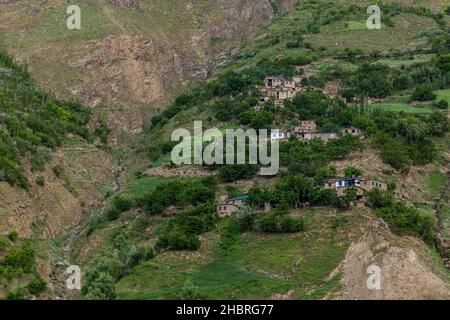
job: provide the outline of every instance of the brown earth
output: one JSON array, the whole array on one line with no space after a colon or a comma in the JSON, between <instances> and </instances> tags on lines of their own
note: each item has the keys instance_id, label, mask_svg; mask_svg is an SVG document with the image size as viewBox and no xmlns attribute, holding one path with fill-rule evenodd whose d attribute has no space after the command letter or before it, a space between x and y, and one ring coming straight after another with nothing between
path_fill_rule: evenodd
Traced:
<instances>
[{"instance_id":1,"label":"brown earth","mask_svg":"<svg viewBox=\"0 0 450 320\"><path fill-rule=\"evenodd\" d=\"M61 12L59 17L62 30L48 30L51 40L58 33L66 32L63 25L65 4L55 0L43 0L25 4L21 1L8 2L2 5L0 16L0 34L4 36L8 50L20 61L28 64L31 72L41 85L51 90L58 96L66 98L76 97L84 103L107 113L108 122L116 137L122 132L131 133L140 133L150 117L168 105L176 93L193 81L208 78L218 66L225 64L238 51L242 41L253 37L259 27L275 15L269 0L225 1L213 0L203 3L180 0L174 1L163 8L151 1L124 0L90 1L91 5L111 27L109 34L99 35L93 39L81 38L71 42L63 39L48 41L28 35L28 28L47 22L47 15ZM294 0L277 1L284 10L294 5ZM128 17L129 12L136 14L135 19Z\"/></svg>"},{"instance_id":2,"label":"brown earth","mask_svg":"<svg viewBox=\"0 0 450 320\"><path fill-rule=\"evenodd\" d=\"M348 250L345 258L335 270L329 276L328 281L341 272L342 276L340 283L343 289L328 295L325 299L361 299L365 300L376 299L450 299L450 283L447 274L436 266L436 262L430 254L430 249L421 241L414 237L400 237L393 235L381 220L371 220L364 227L364 232L360 239L353 242ZM366 269L372 265L380 267L381 283L380 289L368 289L367 282L370 275Z\"/></svg>"}]
</instances>

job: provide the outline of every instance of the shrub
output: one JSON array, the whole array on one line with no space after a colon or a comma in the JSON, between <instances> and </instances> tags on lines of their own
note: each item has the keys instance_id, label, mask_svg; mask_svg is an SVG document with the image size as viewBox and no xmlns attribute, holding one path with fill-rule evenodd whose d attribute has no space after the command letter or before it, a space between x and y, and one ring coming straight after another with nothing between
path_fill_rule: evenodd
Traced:
<instances>
[{"instance_id":1,"label":"shrub","mask_svg":"<svg viewBox=\"0 0 450 320\"><path fill-rule=\"evenodd\" d=\"M38 176L36 179L36 184L40 186L44 186L45 184L45 178L42 176Z\"/></svg>"},{"instance_id":2,"label":"shrub","mask_svg":"<svg viewBox=\"0 0 450 320\"><path fill-rule=\"evenodd\" d=\"M64 168L60 165L59 164L54 166L53 167L52 169L54 173L59 179L64 173Z\"/></svg>"},{"instance_id":3,"label":"shrub","mask_svg":"<svg viewBox=\"0 0 450 320\"><path fill-rule=\"evenodd\" d=\"M115 299L115 280L110 274L105 272L101 272L89 285L89 289L85 295L86 298L90 300L111 300Z\"/></svg>"},{"instance_id":4,"label":"shrub","mask_svg":"<svg viewBox=\"0 0 450 320\"><path fill-rule=\"evenodd\" d=\"M108 209L105 214L107 220L110 221L114 221L116 220L120 217L121 211L119 210L115 207Z\"/></svg>"},{"instance_id":5,"label":"shrub","mask_svg":"<svg viewBox=\"0 0 450 320\"><path fill-rule=\"evenodd\" d=\"M39 295L46 289L46 282L38 275L37 275L28 283L27 287L30 294L38 296Z\"/></svg>"},{"instance_id":6,"label":"shrub","mask_svg":"<svg viewBox=\"0 0 450 320\"><path fill-rule=\"evenodd\" d=\"M130 210L132 207L133 203L129 196L126 194L120 194L114 198L113 203L114 207L121 212L124 212Z\"/></svg>"},{"instance_id":7,"label":"shrub","mask_svg":"<svg viewBox=\"0 0 450 320\"><path fill-rule=\"evenodd\" d=\"M196 250L200 248L201 243L197 236L187 234L179 230L174 230L158 241L160 245L162 244L163 246L173 250Z\"/></svg>"},{"instance_id":8,"label":"shrub","mask_svg":"<svg viewBox=\"0 0 450 320\"><path fill-rule=\"evenodd\" d=\"M11 291L7 293L6 298L8 300L24 300L26 299L25 295L22 290L19 289L15 291Z\"/></svg>"},{"instance_id":9,"label":"shrub","mask_svg":"<svg viewBox=\"0 0 450 320\"><path fill-rule=\"evenodd\" d=\"M432 213L426 212L421 212L414 208L408 207L403 203L398 202L390 206L381 208L376 210L377 215L384 219L389 224L393 231L399 234L415 234L424 239L427 243L431 244L434 238L435 219Z\"/></svg>"},{"instance_id":10,"label":"shrub","mask_svg":"<svg viewBox=\"0 0 450 320\"><path fill-rule=\"evenodd\" d=\"M31 272L34 266L35 258L34 251L29 245L25 244L18 247L14 247L9 250L4 259L4 264L11 267L15 269L19 272L22 271L26 273Z\"/></svg>"},{"instance_id":11,"label":"shrub","mask_svg":"<svg viewBox=\"0 0 450 320\"><path fill-rule=\"evenodd\" d=\"M4 251L9 247L9 243L5 237L1 236L0 237L0 252L3 252Z\"/></svg>"},{"instance_id":12,"label":"shrub","mask_svg":"<svg viewBox=\"0 0 450 320\"><path fill-rule=\"evenodd\" d=\"M281 210L277 210L272 212L267 213L260 219L258 224L260 231L271 233L277 233L284 232L282 233L299 232L304 231L304 220L299 218L294 218L289 215L287 211Z\"/></svg>"},{"instance_id":13,"label":"shrub","mask_svg":"<svg viewBox=\"0 0 450 320\"><path fill-rule=\"evenodd\" d=\"M254 213L252 209L247 206L245 206L239 210L236 215L236 223L238 227L239 231L244 232L253 230L255 223Z\"/></svg>"},{"instance_id":14,"label":"shrub","mask_svg":"<svg viewBox=\"0 0 450 320\"><path fill-rule=\"evenodd\" d=\"M276 214L272 213L268 213L263 216L259 221L258 226L259 224L259 229L264 232L279 232L280 230L278 226L278 220Z\"/></svg>"},{"instance_id":15,"label":"shrub","mask_svg":"<svg viewBox=\"0 0 450 320\"><path fill-rule=\"evenodd\" d=\"M287 216L283 216L280 220L280 228L282 232L287 232L285 233L292 232L299 232L304 231L304 220L302 219L295 219L291 217Z\"/></svg>"},{"instance_id":16,"label":"shrub","mask_svg":"<svg viewBox=\"0 0 450 320\"><path fill-rule=\"evenodd\" d=\"M436 95L433 92L433 87L430 85L420 85L416 87L415 88L411 96L411 100L416 101L430 101L436 99Z\"/></svg>"},{"instance_id":17,"label":"shrub","mask_svg":"<svg viewBox=\"0 0 450 320\"><path fill-rule=\"evenodd\" d=\"M392 205L394 200L392 194L388 193L387 193L377 188L370 191L366 194L368 200L368 204L373 208L380 208L387 207Z\"/></svg>"},{"instance_id":18,"label":"shrub","mask_svg":"<svg viewBox=\"0 0 450 320\"><path fill-rule=\"evenodd\" d=\"M14 242L18 240L19 236L18 232L16 230L14 230L12 231L8 234L9 241L10 240Z\"/></svg>"},{"instance_id":19,"label":"shrub","mask_svg":"<svg viewBox=\"0 0 450 320\"><path fill-rule=\"evenodd\" d=\"M435 103L435 106L440 109L448 109L449 105L448 101L444 100L440 100Z\"/></svg>"},{"instance_id":20,"label":"shrub","mask_svg":"<svg viewBox=\"0 0 450 320\"><path fill-rule=\"evenodd\" d=\"M94 261L93 263L87 266L83 281L82 294L88 299L94 299L109 300L115 298L115 283L123 273L123 264L116 256L102 256Z\"/></svg>"},{"instance_id":21,"label":"shrub","mask_svg":"<svg viewBox=\"0 0 450 320\"><path fill-rule=\"evenodd\" d=\"M360 168L349 166L344 169L344 174L346 178L350 178L362 176L363 172L364 171Z\"/></svg>"}]
</instances>

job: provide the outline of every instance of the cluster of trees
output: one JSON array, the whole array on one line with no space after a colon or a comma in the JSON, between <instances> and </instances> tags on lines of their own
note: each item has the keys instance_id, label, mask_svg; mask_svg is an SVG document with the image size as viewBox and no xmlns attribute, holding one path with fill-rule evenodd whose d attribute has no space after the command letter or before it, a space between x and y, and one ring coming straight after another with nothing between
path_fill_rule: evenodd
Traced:
<instances>
[{"instance_id":1,"label":"cluster of trees","mask_svg":"<svg viewBox=\"0 0 450 320\"><path fill-rule=\"evenodd\" d=\"M284 205L280 205L279 207L269 212L260 215L256 215L250 206L245 206L227 221L227 223L224 228L220 231L221 237L220 246L222 249L226 249L233 245L237 240L241 233L252 231L270 233L290 233L301 232L305 230L305 223L303 219L294 217L290 215L288 207Z\"/></svg>"},{"instance_id":2,"label":"cluster of trees","mask_svg":"<svg viewBox=\"0 0 450 320\"><path fill-rule=\"evenodd\" d=\"M216 212L215 207L213 202L197 205L196 207L179 214L175 218L170 220L159 230L160 235L156 245L158 249L185 250L196 250L200 247L201 243L198 236L213 229L218 218Z\"/></svg>"},{"instance_id":3,"label":"cluster of trees","mask_svg":"<svg viewBox=\"0 0 450 320\"><path fill-rule=\"evenodd\" d=\"M367 194L369 202L372 208L374 208L377 215L385 220L393 231L401 235L405 234L410 235L415 235L420 237L429 244L432 245L435 238L435 233L436 223L435 218L432 212L421 211L415 208L407 206L405 203L395 201L394 197L389 193L374 189Z\"/></svg>"},{"instance_id":4,"label":"cluster of trees","mask_svg":"<svg viewBox=\"0 0 450 320\"><path fill-rule=\"evenodd\" d=\"M295 138L292 138L280 145L280 164L287 166L289 172L293 174L303 174L309 177L315 177L327 166L330 161L343 158L351 152L362 149L362 143L358 138L350 135L345 135L337 139L333 139L326 143L319 139L312 139L307 146Z\"/></svg>"},{"instance_id":5,"label":"cluster of trees","mask_svg":"<svg viewBox=\"0 0 450 320\"><path fill-rule=\"evenodd\" d=\"M136 246L135 243L122 233L115 233L110 240L110 244L112 249L111 253L99 257L94 262L87 266L83 279L82 293L87 299L94 300L110 300L115 298L115 283L122 277L128 274L138 264L153 258L155 254L153 247L146 245Z\"/></svg>"},{"instance_id":6,"label":"cluster of trees","mask_svg":"<svg viewBox=\"0 0 450 320\"><path fill-rule=\"evenodd\" d=\"M334 189L323 189L321 184L314 180L306 177L301 174L294 175L290 174L281 178L273 188L256 186L249 190L249 205L262 208L266 203L270 203L274 207L286 206L292 208L298 208L307 204L319 206L328 206L345 207L345 202L339 197ZM332 173L333 169L328 171Z\"/></svg>"},{"instance_id":7,"label":"cluster of trees","mask_svg":"<svg viewBox=\"0 0 450 320\"><path fill-rule=\"evenodd\" d=\"M345 98L349 100L356 98L360 99L366 97L383 98L392 94L394 88L393 87L392 74L391 70L388 66L381 64L372 64L366 63L361 66L358 69L355 73L345 79L343 89L341 89L341 95Z\"/></svg>"},{"instance_id":8,"label":"cluster of trees","mask_svg":"<svg viewBox=\"0 0 450 320\"><path fill-rule=\"evenodd\" d=\"M28 155L34 170L40 170L49 158L51 149L59 146L67 133L73 133L90 140L90 135L86 126L90 116L89 110L74 102L60 102L47 93L36 87L27 71L26 67L15 63L11 57L5 52L0 49L0 180L6 181L12 185L17 184L25 188L29 187L29 182L24 175L21 158Z\"/></svg>"},{"instance_id":9,"label":"cluster of trees","mask_svg":"<svg viewBox=\"0 0 450 320\"><path fill-rule=\"evenodd\" d=\"M39 296L46 288L46 283L39 275L36 270L36 254L30 243L27 239L19 239L17 232L12 232L6 237L0 237L0 255L4 256L0 264L0 281L7 287L10 282L15 279L32 278L25 286L16 287L13 291L9 290L7 294L7 299L12 299L17 300L26 298L30 295Z\"/></svg>"},{"instance_id":10,"label":"cluster of trees","mask_svg":"<svg viewBox=\"0 0 450 320\"><path fill-rule=\"evenodd\" d=\"M377 110L371 113L372 119L376 125L370 129L373 133L374 140L379 145L383 161L389 164L397 170L402 170L413 164L418 165L423 165L429 163L434 160L437 154L435 145L431 138L434 136L443 136L448 130L448 121L445 115L439 112L436 112L429 115L419 116L414 116L401 113L389 113Z\"/></svg>"},{"instance_id":11,"label":"cluster of trees","mask_svg":"<svg viewBox=\"0 0 450 320\"><path fill-rule=\"evenodd\" d=\"M166 208L171 205L174 205L178 207L195 206L199 204L210 202L215 200L215 197L217 181L214 177L208 177L204 178L198 178L175 180L162 184L151 194L145 199L142 204L145 211L146 212L154 215L163 213Z\"/></svg>"}]
</instances>

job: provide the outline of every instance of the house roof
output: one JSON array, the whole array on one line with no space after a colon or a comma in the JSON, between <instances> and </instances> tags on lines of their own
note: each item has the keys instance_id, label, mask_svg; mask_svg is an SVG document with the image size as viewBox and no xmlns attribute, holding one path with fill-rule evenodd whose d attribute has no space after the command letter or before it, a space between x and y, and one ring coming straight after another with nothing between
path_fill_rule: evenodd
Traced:
<instances>
[{"instance_id":1,"label":"house roof","mask_svg":"<svg viewBox=\"0 0 450 320\"><path fill-rule=\"evenodd\" d=\"M239 195L229 199L230 200L234 200L232 201L239 200L245 200L249 199L249 195L241 194L243 195Z\"/></svg>"}]
</instances>

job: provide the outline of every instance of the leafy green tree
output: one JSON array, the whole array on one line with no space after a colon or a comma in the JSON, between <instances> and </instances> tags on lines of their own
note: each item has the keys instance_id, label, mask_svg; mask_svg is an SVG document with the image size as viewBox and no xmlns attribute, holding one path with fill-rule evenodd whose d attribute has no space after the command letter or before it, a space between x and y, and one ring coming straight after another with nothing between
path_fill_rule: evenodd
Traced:
<instances>
[{"instance_id":1,"label":"leafy green tree","mask_svg":"<svg viewBox=\"0 0 450 320\"><path fill-rule=\"evenodd\" d=\"M420 85L416 87L415 88L411 96L411 100L416 101L428 101L435 100L436 96L433 92L433 87L430 85Z\"/></svg>"},{"instance_id":2,"label":"leafy green tree","mask_svg":"<svg viewBox=\"0 0 450 320\"><path fill-rule=\"evenodd\" d=\"M89 284L89 289L85 297L90 300L114 300L116 296L115 293L115 280L109 273L105 272L100 272L96 278Z\"/></svg>"},{"instance_id":3,"label":"leafy green tree","mask_svg":"<svg viewBox=\"0 0 450 320\"><path fill-rule=\"evenodd\" d=\"M30 294L38 296L39 295L46 290L46 282L38 275L37 275L28 283L27 287Z\"/></svg>"},{"instance_id":4,"label":"leafy green tree","mask_svg":"<svg viewBox=\"0 0 450 320\"><path fill-rule=\"evenodd\" d=\"M4 258L4 265L14 268L16 271L21 272L27 273L31 272L34 267L35 261L35 255L34 251L29 244L24 244L19 246L11 248Z\"/></svg>"},{"instance_id":5,"label":"leafy green tree","mask_svg":"<svg viewBox=\"0 0 450 320\"><path fill-rule=\"evenodd\" d=\"M362 176L363 172L364 171L360 168L355 167L351 166L349 166L344 169L344 174L346 178L349 178L358 177Z\"/></svg>"}]
</instances>

